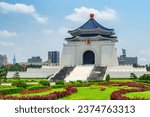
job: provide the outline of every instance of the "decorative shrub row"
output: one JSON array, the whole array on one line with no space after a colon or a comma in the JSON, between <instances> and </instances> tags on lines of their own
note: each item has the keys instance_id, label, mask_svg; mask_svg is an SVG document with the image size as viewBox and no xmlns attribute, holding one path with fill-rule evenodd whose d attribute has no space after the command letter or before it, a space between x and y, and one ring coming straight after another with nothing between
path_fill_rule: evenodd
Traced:
<instances>
[{"instance_id":1,"label":"decorative shrub row","mask_svg":"<svg viewBox=\"0 0 150 117\"><path fill-rule=\"evenodd\" d=\"M57 80L56 83L56 85L64 85L64 80Z\"/></svg>"},{"instance_id":2,"label":"decorative shrub row","mask_svg":"<svg viewBox=\"0 0 150 117\"><path fill-rule=\"evenodd\" d=\"M145 87L147 87L143 84L139 84L135 82L102 82L104 83L99 83L99 85L102 85L106 86L110 85L117 86L123 86L136 87L142 87L140 88Z\"/></svg>"},{"instance_id":3,"label":"decorative shrub row","mask_svg":"<svg viewBox=\"0 0 150 117\"><path fill-rule=\"evenodd\" d=\"M65 86L69 86L78 87L84 87L89 86L94 83L86 82L68 82L70 83L66 83Z\"/></svg>"},{"instance_id":4,"label":"decorative shrub row","mask_svg":"<svg viewBox=\"0 0 150 117\"><path fill-rule=\"evenodd\" d=\"M20 93L23 94L27 94L34 93L38 93L46 91L51 90L51 88L43 88L45 89L35 90L27 90Z\"/></svg>"},{"instance_id":5,"label":"decorative shrub row","mask_svg":"<svg viewBox=\"0 0 150 117\"><path fill-rule=\"evenodd\" d=\"M150 80L150 74L145 74L141 76L140 75L139 80Z\"/></svg>"},{"instance_id":6,"label":"decorative shrub row","mask_svg":"<svg viewBox=\"0 0 150 117\"><path fill-rule=\"evenodd\" d=\"M38 89L48 88L48 86L36 85L34 85L29 87L26 89L31 90L40 90Z\"/></svg>"},{"instance_id":7,"label":"decorative shrub row","mask_svg":"<svg viewBox=\"0 0 150 117\"><path fill-rule=\"evenodd\" d=\"M110 96L111 100L143 100L146 98L130 98L122 95L124 94L132 92L141 92L150 90L150 86L149 88L147 87L143 88L133 89L122 89L118 91L114 91Z\"/></svg>"},{"instance_id":8,"label":"decorative shrub row","mask_svg":"<svg viewBox=\"0 0 150 117\"><path fill-rule=\"evenodd\" d=\"M141 100L146 98L130 98L122 95L124 94L132 92L141 92L150 90L150 87L146 86L142 84L139 84L135 82L105 82L103 83L99 83L99 85L106 85L121 86L127 86L132 87L136 87L138 88L130 89L122 89L118 91L114 91L110 96L111 100Z\"/></svg>"},{"instance_id":9,"label":"decorative shrub row","mask_svg":"<svg viewBox=\"0 0 150 117\"><path fill-rule=\"evenodd\" d=\"M44 86L50 86L50 82L46 80L42 80L38 83Z\"/></svg>"},{"instance_id":10,"label":"decorative shrub row","mask_svg":"<svg viewBox=\"0 0 150 117\"><path fill-rule=\"evenodd\" d=\"M19 88L15 87L17 88L8 88L0 89L0 94L5 94L3 95L12 94L19 93L25 90L24 88Z\"/></svg>"},{"instance_id":11,"label":"decorative shrub row","mask_svg":"<svg viewBox=\"0 0 150 117\"><path fill-rule=\"evenodd\" d=\"M64 85L52 85L51 87L52 89L59 88L64 88Z\"/></svg>"},{"instance_id":12,"label":"decorative shrub row","mask_svg":"<svg viewBox=\"0 0 150 117\"><path fill-rule=\"evenodd\" d=\"M27 83L25 81L21 80L17 80L12 82L12 86L20 87L25 88L27 87Z\"/></svg>"},{"instance_id":13,"label":"decorative shrub row","mask_svg":"<svg viewBox=\"0 0 150 117\"><path fill-rule=\"evenodd\" d=\"M37 96L19 96L21 97L15 96L1 95L0 94L0 99L6 99L21 100L54 100L59 98L63 98L64 97L73 94L71 93L76 93L77 91L78 90L74 87L68 86L69 87L65 87L66 91L58 92L54 92L47 95Z\"/></svg>"}]
</instances>

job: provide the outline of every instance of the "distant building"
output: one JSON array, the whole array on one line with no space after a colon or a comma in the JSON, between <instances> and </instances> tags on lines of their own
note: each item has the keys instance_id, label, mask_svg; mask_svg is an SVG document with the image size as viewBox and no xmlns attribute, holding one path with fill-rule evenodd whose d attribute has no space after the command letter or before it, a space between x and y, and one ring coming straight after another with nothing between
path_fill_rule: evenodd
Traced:
<instances>
[{"instance_id":1,"label":"distant building","mask_svg":"<svg viewBox=\"0 0 150 117\"><path fill-rule=\"evenodd\" d=\"M51 61L51 64L59 64L59 59L60 53L57 51L49 51L48 54L48 61Z\"/></svg>"},{"instance_id":2,"label":"distant building","mask_svg":"<svg viewBox=\"0 0 150 117\"><path fill-rule=\"evenodd\" d=\"M126 57L126 50L124 49L122 49L122 56L121 54L119 58L118 56L118 59L119 65L129 65L138 64L137 60L138 62L138 58L136 57Z\"/></svg>"},{"instance_id":3,"label":"distant building","mask_svg":"<svg viewBox=\"0 0 150 117\"><path fill-rule=\"evenodd\" d=\"M13 64L16 64L16 58L14 53Z\"/></svg>"},{"instance_id":4,"label":"distant building","mask_svg":"<svg viewBox=\"0 0 150 117\"><path fill-rule=\"evenodd\" d=\"M42 58L41 60L40 56L36 56L28 59L28 63L32 63L30 64L35 63L42 63Z\"/></svg>"},{"instance_id":5,"label":"distant building","mask_svg":"<svg viewBox=\"0 0 150 117\"><path fill-rule=\"evenodd\" d=\"M4 67L7 63L7 56L5 55L0 55L0 67L4 65Z\"/></svg>"}]
</instances>

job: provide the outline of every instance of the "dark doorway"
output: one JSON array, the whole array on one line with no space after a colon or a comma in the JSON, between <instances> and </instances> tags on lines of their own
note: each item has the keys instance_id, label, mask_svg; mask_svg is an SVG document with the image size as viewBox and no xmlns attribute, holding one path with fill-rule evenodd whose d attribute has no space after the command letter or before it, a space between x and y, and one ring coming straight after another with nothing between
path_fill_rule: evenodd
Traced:
<instances>
[{"instance_id":1,"label":"dark doorway","mask_svg":"<svg viewBox=\"0 0 150 117\"><path fill-rule=\"evenodd\" d=\"M95 64L95 56L94 52L93 52L89 50L85 52L84 51L83 58L83 62L84 66L86 64Z\"/></svg>"}]
</instances>

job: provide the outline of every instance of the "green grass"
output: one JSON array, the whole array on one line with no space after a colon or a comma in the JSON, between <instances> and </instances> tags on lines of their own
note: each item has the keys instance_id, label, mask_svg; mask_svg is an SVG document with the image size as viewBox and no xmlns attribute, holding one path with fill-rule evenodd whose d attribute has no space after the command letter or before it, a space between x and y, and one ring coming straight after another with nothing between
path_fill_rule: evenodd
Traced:
<instances>
[{"instance_id":1,"label":"green grass","mask_svg":"<svg viewBox=\"0 0 150 117\"><path fill-rule=\"evenodd\" d=\"M109 81L114 82L133 82L133 80L128 78L129 79L112 79Z\"/></svg>"},{"instance_id":2,"label":"green grass","mask_svg":"<svg viewBox=\"0 0 150 117\"><path fill-rule=\"evenodd\" d=\"M42 80L47 80L43 78L20 78L20 80L24 80L26 82L38 82ZM11 83L16 80L18 80L13 78L8 78L6 82L7 83Z\"/></svg>"},{"instance_id":3,"label":"green grass","mask_svg":"<svg viewBox=\"0 0 150 117\"><path fill-rule=\"evenodd\" d=\"M49 94L53 92L54 92L58 91L56 92L60 91L58 92L65 91L65 89L63 88L56 88L58 89L53 89L51 90L38 93L24 94L16 93L18 94L13 94L13 96L29 96L40 95L44 95Z\"/></svg>"},{"instance_id":4,"label":"green grass","mask_svg":"<svg viewBox=\"0 0 150 117\"><path fill-rule=\"evenodd\" d=\"M131 98L139 98L140 97L141 98L150 99L150 91L145 91L143 92L133 92L125 94L123 95Z\"/></svg>"},{"instance_id":5,"label":"green grass","mask_svg":"<svg viewBox=\"0 0 150 117\"><path fill-rule=\"evenodd\" d=\"M59 99L62 100L110 100L110 96L112 92L123 88L124 89L130 88L132 87L123 86L125 87L111 86L99 86L96 88L84 87L80 87L76 88L78 89L78 92L66 97ZM100 91L101 88L106 88L106 90L104 91Z\"/></svg>"}]
</instances>

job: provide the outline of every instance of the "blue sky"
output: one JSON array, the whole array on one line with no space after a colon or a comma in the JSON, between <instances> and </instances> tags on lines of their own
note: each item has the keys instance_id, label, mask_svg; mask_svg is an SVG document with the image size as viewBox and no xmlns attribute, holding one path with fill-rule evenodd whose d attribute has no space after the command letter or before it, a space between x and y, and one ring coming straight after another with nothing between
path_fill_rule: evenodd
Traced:
<instances>
[{"instance_id":1,"label":"blue sky","mask_svg":"<svg viewBox=\"0 0 150 117\"><path fill-rule=\"evenodd\" d=\"M84 23L89 19L89 13L94 12L96 20L102 25L108 28L114 28L119 42L116 44L118 56L121 54L121 49L123 48L127 50L127 56L137 56L139 64L146 64L150 63L150 49L149 45L150 41L150 17L149 13L150 9L150 0L0 0L0 54L6 54L8 58L9 62L12 62L13 55L16 54L17 62L26 62L29 57L34 56L42 56L43 61L47 60L47 52L55 50L62 51L63 43L65 43L64 38L70 36L67 34L67 30L72 29L76 29Z\"/></svg>"}]
</instances>

